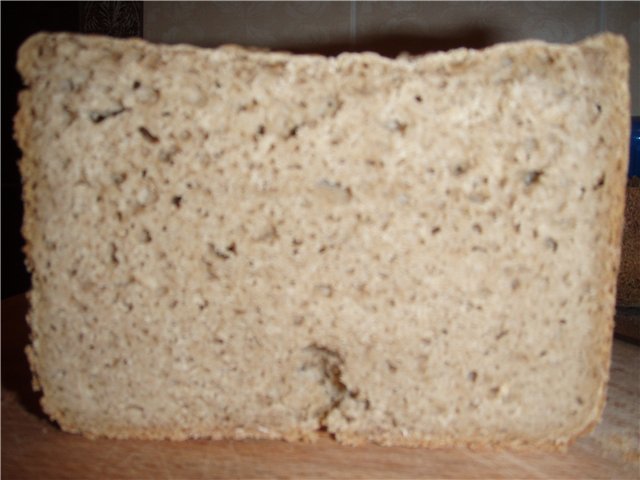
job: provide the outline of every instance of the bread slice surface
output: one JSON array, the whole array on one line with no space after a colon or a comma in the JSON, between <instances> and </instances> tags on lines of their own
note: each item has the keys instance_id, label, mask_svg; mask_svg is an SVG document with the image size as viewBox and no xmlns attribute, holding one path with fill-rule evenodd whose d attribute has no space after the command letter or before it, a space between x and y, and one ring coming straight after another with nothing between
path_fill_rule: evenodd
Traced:
<instances>
[{"instance_id":1,"label":"bread slice surface","mask_svg":"<svg viewBox=\"0 0 640 480\"><path fill-rule=\"evenodd\" d=\"M596 424L604 407L622 226L629 119L627 46L622 38L607 33L570 46L531 41L392 60L370 53L326 57L263 52L228 45L214 50L66 34L37 34L20 48L18 66L28 88L21 93L15 133L21 148L28 264L32 273L29 358L45 411L67 431L118 438L258 438L313 439L323 427L346 445L370 441L387 445L438 446L458 445L560 448Z\"/></svg>"}]
</instances>

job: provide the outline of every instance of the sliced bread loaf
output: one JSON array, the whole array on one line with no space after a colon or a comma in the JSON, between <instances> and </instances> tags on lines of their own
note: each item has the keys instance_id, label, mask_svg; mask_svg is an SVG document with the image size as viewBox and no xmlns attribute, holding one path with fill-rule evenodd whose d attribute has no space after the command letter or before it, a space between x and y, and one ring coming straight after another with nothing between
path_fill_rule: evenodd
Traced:
<instances>
[{"instance_id":1,"label":"sliced bread loaf","mask_svg":"<svg viewBox=\"0 0 640 480\"><path fill-rule=\"evenodd\" d=\"M621 306L640 307L640 178L635 177L629 181L626 189L625 218L622 241L621 260L620 270L618 278L617 300L617 304Z\"/></svg>"},{"instance_id":2,"label":"sliced bread loaf","mask_svg":"<svg viewBox=\"0 0 640 480\"><path fill-rule=\"evenodd\" d=\"M21 148L28 264L32 274L29 357L45 411L67 431L118 438L256 438L313 439L324 428L348 445L368 441L389 445L435 446L466 445L561 448L598 421L605 399L623 213L629 119L627 46L621 38L607 33L567 47L532 41L393 60L370 53L325 57L263 52L228 46L212 50L64 34L37 34L20 48L18 66L28 88L21 93L15 132Z\"/></svg>"}]
</instances>

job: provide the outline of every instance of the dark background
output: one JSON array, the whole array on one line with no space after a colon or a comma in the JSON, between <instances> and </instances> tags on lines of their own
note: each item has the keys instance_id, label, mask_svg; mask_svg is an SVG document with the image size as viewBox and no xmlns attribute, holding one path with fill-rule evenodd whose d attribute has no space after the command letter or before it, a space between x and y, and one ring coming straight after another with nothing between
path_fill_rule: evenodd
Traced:
<instances>
[{"instance_id":1,"label":"dark background","mask_svg":"<svg viewBox=\"0 0 640 480\"><path fill-rule=\"evenodd\" d=\"M20 234L23 210L21 199L21 186L17 163L20 152L13 138L13 118L17 110L17 95L22 86L21 80L15 68L17 50L20 44L33 33L43 30L56 30L79 31L79 3L75 2L56 3L52 2L2 2L0 9L2 21L1 31L2 53L2 151L1 155L2 195L1 213L2 229L2 276L1 280L2 298L22 292L29 288L29 277L24 267L24 257L21 250L24 242Z\"/></svg>"},{"instance_id":2,"label":"dark background","mask_svg":"<svg viewBox=\"0 0 640 480\"><path fill-rule=\"evenodd\" d=\"M1 156L2 196L1 211L2 233L1 256L2 265L1 290L2 298L26 291L30 288L30 279L24 264L24 256L22 252L24 241L20 233L23 211L21 196L21 182L17 164L21 154L13 138L13 118L17 110L17 95L22 86L22 82L15 68L17 51L22 42L31 35L40 31L59 31L97 33L120 37L135 36L142 36L142 11L141 2L131 2L122 13L135 12L133 21L126 22L126 28L113 11L116 2L4 2L0 3L2 59L2 109L2 147Z\"/></svg>"}]
</instances>

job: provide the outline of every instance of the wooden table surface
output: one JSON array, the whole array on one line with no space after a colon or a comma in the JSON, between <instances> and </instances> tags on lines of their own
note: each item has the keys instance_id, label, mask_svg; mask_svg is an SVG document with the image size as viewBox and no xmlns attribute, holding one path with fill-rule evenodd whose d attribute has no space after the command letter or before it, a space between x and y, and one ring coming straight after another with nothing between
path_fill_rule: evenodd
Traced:
<instances>
[{"instance_id":1,"label":"wooden table surface","mask_svg":"<svg viewBox=\"0 0 640 480\"><path fill-rule=\"evenodd\" d=\"M28 330L24 318L27 306L23 296L2 300L2 479L73 478L155 478L418 478L591 478L640 479L640 347L619 340L615 340L608 401L603 421L592 434L576 442L567 454L492 452L472 452L465 449L435 449L388 448L371 445L356 448L340 446L327 435L314 444L295 444L277 441L187 441L183 442L90 440L78 435L64 433L44 416L30 387L30 376L23 350L27 342Z\"/></svg>"}]
</instances>

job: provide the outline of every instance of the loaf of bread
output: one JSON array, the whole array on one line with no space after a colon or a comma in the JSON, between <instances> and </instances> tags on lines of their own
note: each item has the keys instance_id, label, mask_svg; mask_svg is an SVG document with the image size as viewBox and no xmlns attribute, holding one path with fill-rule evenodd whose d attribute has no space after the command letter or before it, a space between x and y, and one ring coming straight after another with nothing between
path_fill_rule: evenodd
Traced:
<instances>
[{"instance_id":1,"label":"loaf of bread","mask_svg":"<svg viewBox=\"0 0 640 480\"><path fill-rule=\"evenodd\" d=\"M629 124L628 49L623 39L607 33L570 46L531 41L392 60L368 52L327 57L258 51L232 46L210 49L65 34L37 34L20 47L18 66L25 84L16 121L16 136L23 153L26 251L32 278L29 358L45 411L66 431L115 438L313 439L324 429L340 442L437 447L459 445L518 448L561 448L597 423L605 402L623 214Z\"/></svg>"},{"instance_id":2,"label":"loaf of bread","mask_svg":"<svg viewBox=\"0 0 640 480\"><path fill-rule=\"evenodd\" d=\"M625 218L623 231L620 269L618 279L617 304L621 306L640 307L640 178L634 177L628 183L626 191Z\"/></svg>"}]
</instances>

